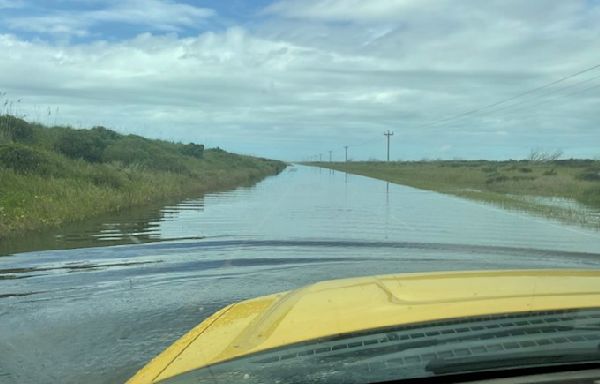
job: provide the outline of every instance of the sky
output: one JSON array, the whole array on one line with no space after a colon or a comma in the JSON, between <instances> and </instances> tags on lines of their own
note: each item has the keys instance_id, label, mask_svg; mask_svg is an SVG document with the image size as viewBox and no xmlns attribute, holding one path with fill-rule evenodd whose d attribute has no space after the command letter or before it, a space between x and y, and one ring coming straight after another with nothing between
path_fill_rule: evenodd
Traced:
<instances>
[{"instance_id":1,"label":"sky","mask_svg":"<svg viewBox=\"0 0 600 384\"><path fill-rule=\"evenodd\" d=\"M600 66L600 8L600 0L187 0L64 0L50 1L0 0L0 112L24 115L27 120L85 128L102 125L119 131L175 141L202 143L231 151L292 161L318 158L344 160L346 147L352 160L385 159L385 131L391 131L391 159L396 160L444 159L525 159L532 149L548 151L562 150L565 157L600 158Z\"/></svg>"}]
</instances>

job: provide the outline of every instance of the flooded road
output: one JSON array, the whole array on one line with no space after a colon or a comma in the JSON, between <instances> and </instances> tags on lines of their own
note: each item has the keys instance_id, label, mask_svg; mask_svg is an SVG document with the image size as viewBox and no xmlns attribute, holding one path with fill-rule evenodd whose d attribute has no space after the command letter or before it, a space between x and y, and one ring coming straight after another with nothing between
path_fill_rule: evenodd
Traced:
<instances>
[{"instance_id":1,"label":"flooded road","mask_svg":"<svg viewBox=\"0 0 600 384\"><path fill-rule=\"evenodd\" d=\"M12 254L0 258L0 383L122 383L149 359L214 311L237 300L294 288L321 280L385 273L510 268L600 268L600 233L563 225L521 213L504 211L487 205L362 177L321 169L296 166L257 185L121 215L103 218L12 244L3 244L2 252Z\"/></svg>"}]
</instances>

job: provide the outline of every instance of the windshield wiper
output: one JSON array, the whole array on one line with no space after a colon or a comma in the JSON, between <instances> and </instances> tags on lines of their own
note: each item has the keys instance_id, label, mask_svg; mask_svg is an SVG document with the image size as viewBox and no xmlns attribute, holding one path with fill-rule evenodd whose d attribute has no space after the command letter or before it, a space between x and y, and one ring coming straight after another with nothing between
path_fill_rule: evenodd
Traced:
<instances>
[{"instance_id":1,"label":"windshield wiper","mask_svg":"<svg viewBox=\"0 0 600 384\"><path fill-rule=\"evenodd\" d=\"M527 353L522 353L504 354L492 356L471 357L439 358L430 361L425 367L426 370L436 375L475 372L510 369L563 365L568 364L596 364L600 366L600 344L595 349L591 348L584 348L570 349L559 351L549 351L546 353L541 352L534 355Z\"/></svg>"},{"instance_id":2,"label":"windshield wiper","mask_svg":"<svg viewBox=\"0 0 600 384\"><path fill-rule=\"evenodd\" d=\"M405 340L407 336L394 333L388 334L384 342L357 350L349 349L321 357L322 361L331 361L345 359L357 363L367 363L380 361L383 359L400 361L406 359L412 362L411 356L420 356L419 361L431 361L448 358L457 359L464 356L455 356L455 351L459 353L463 351L476 359L481 356L496 356L500 354L507 354L506 348L521 354L526 348L530 355L543 354L550 344L561 352L561 347L566 347L570 350L580 349L593 350L589 344L595 345L600 338L600 332L589 333L600 330L595 324L584 324L578 326L548 325L513 326L505 328L477 330L461 333L442 334L431 337L427 337L425 332L418 333L423 337L416 339ZM581 345L576 347L574 342Z\"/></svg>"}]
</instances>

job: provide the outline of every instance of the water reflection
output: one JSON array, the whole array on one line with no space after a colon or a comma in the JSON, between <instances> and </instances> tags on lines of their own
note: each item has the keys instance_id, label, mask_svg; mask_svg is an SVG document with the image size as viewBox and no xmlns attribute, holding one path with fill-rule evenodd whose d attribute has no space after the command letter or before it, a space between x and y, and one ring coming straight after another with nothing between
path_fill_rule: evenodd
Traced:
<instances>
[{"instance_id":1,"label":"water reflection","mask_svg":"<svg viewBox=\"0 0 600 384\"><path fill-rule=\"evenodd\" d=\"M26 236L6 239L0 242L0 256L15 253L46 249L71 249L87 247L142 243L179 239L197 239L201 236L176 236L172 238L167 238L161 229L161 222L177 220L181 215L197 215L202 213L204 209L204 198L200 197L183 201L171 200L135 208L122 212L99 216L92 219L72 224L68 224L48 231L28 233Z\"/></svg>"},{"instance_id":2,"label":"water reflection","mask_svg":"<svg viewBox=\"0 0 600 384\"><path fill-rule=\"evenodd\" d=\"M389 189L390 183L388 182L386 182L386 206L389 206Z\"/></svg>"},{"instance_id":3,"label":"water reflection","mask_svg":"<svg viewBox=\"0 0 600 384\"><path fill-rule=\"evenodd\" d=\"M418 190L377 180L321 168L291 167L287 171L256 186L246 186L236 190L212 194L182 201L170 201L101 217L42 233L28 234L26 238L12 239L0 243L0 255L47 249L68 249L112 245L207 239L223 237L253 239L325 238L373 240L386 239L402 241L431 241L466 244L504 245L533 248L595 251L600 249L599 233L560 225L550 221L428 191Z\"/></svg>"}]
</instances>

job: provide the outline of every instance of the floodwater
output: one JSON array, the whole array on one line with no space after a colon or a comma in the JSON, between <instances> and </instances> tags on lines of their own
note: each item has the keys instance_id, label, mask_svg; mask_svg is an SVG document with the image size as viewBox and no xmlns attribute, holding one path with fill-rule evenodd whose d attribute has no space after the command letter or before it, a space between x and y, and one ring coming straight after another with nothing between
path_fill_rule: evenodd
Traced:
<instances>
[{"instance_id":1,"label":"floodwater","mask_svg":"<svg viewBox=\"0 0 600 384\"><path fill-rule=\"evenodd\" d=\"M600 232L571 227L518 212L511 212L471 201L323 169L295 166L254 186L130 212L114 217L107 217L0 246L0 252L10 255L0 257L0 383L118 383L126 380L149 359L209 315L229 303L264 294L296 288L320 280L376 274L425 271L521 268L600 268Z\"/></svg>"}]
</instances>

